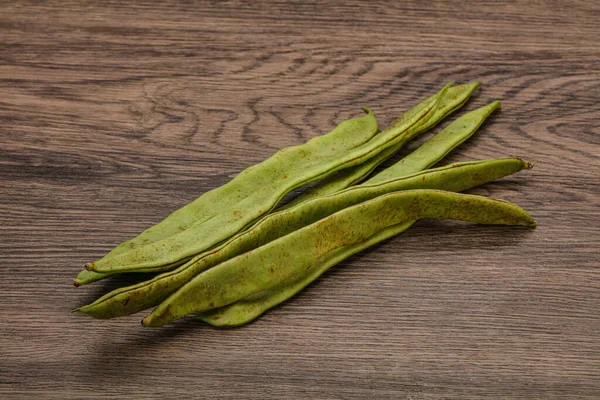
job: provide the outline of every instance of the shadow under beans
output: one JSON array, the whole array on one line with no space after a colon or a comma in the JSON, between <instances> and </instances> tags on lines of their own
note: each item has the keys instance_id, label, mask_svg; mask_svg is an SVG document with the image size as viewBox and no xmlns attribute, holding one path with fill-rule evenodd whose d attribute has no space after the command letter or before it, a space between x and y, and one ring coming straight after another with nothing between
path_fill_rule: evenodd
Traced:
<instances>
[{"instance_id":1,"label":"shadow under beans","mask_svg":"<svg viewBox=\"0 0 600 400\"><path fill-rule=\"evenodd\" d=\"M203 347L210 347L215 345L215 341L222 346L230 346L231 335L246 334L244 330L261 321L266 316L297 301L301 301L306 296L314 296L314 291L333 271L333 267L297 294L288 300L270 309L253 321L242 326L227 328L219 328L211 326L191 316L160 328L146 328L129 324L135 316L139 319L150 311L121 319L108 321L97 320L99 324L106 323L113 324L107 329L103 329L103 336L89 339L97 342L90 345L91 352L85 356L85 365L80 368L81 373L78 379L92 383L97 383L99 379L116 385L122 380L130 379L143 372L135 372L140 360L144 360L156 352L163 352L158 347L164 346L168 348L179 347L181 342L197 347L199 358L203 353ZM109 287L124 281L108 282L104 286ZM379 244L366 251L376 251L383 244ZM100 375L89 371L102 371ZM210 343L205 342L206 337L210 337ZM128 371L127 377L123 373L124 369ZM343 267L345 260L337 266ZM128 323L117 323L121 321Z\"/></svg>"},{"instance_id":2,"label":"shadow under beans","mask_svg":"<svg viewBox=\"0 0 600 400\"><path fill-rule=\"evenodd\" d=\"M90 337L89 351L82 359L82 364L79 369L77 380L91 384L106 383L117 385L128 382L137 376L145 374L154 364L151 360L158 354L171 351L175 353L180 341L184 341L186 345L194 346L200 358L207 345L203 343L203 333L215 329L195 319L188 319L177 321L167 326L159 328L144 328L139 325L130 325L131 318L128 318L127 324L115 324L109 329L104 329L101 337ZM161 364L167 369L169 363ZM135 316L141 319L142 313Z\"/></svg>"},{"instance_id":3,"label":"shadow under beans","mask_svg":"<svg viewBox=\"0 0 600 400\"><path fill-rule=\"evenodd\" d=\"M329 270L289 300L271 309L250 324L234 328L216 328L190 317L160 328L143 328L137 324L142 314L109 322L103 327L101 335L89 337L85 356L81 358L77 380L91 384L104 383L116 385L143 376L149 368L158 368L152 360L160 357L162 368L177 366L186 361L175 358L164 360L166 354L177 353L188 347L193 348L197 357L194 362L201 365L208 349L226 348L240 342L240 335L247 335L251 331L257 333L252 327L256 323L272 324L273 318L262 319L296 302L311 302L319 297L319 287L328 280L341 276L347 268L364 268L375 254L395 253L411 255L426 250L431 253L453 252L458 253L475 248L479 251L515 246L534 233L532 229L510 226L476 225L462 222L423 220L402 234L386 240L347 259ZM102 284L102 290L133 283L142 277L115 277ZM393 263L403 263L395 255ZM102 325L106 321L96 321Z\"/></svg>"},{"instance_id":4,"label":"shadow under beans","mask_svg":"<svg viewBox=\"0 0 600 400\"><path fill-rule=\"evenodd\" d=\"M153 272L149 273L127 273L114 275L102 280L85 285L76 288L77 292L81 292L80 303L77 307L89 304L113 290L136 284L141 282L150 280L163 272Z\"/></svg>"},{"instance_id":5,"label":"shadow under beans","mask_svg":"<svg viewBox=\"0 0 600 400\"><path fill-rule=\"evenodd\" d=\"M426 246L428 252L445 251L459 252L465 249L491 250L500 247L514 247L533 234L535 229L518 226L488 225L480 225L457 221L444 221L424 220L418 222L408 231L404 233L404 237L420 244L417 250L422 251L422 247Z\"/></svg>"}]
</instances>

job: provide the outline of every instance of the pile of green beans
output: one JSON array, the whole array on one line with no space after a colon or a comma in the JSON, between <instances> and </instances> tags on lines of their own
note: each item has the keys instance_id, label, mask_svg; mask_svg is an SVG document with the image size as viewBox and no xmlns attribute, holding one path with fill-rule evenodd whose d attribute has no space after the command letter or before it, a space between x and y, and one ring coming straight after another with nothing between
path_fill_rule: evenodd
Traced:
<instances>
[{"instance_id":1,"label":"pile of green beans","mask_svg":"<svg viewBox=\"0 0 600 400\"><path fill-rule=\"evenodd\" d=\"M209 213L217 213L216 203L226 206L257 190L270 180L276 179L286 167L301 167L309 156L340 154L359 144L363 144L371 138L377 129L377 124L370 110L366 109L368 116L343 122L329 134L313 139L304 145L284 149L265 161L245 170L227 184L207 193L188 205L173 213L163 221L143 232L137 237L119 245L99 261L87 265L74 281L75 286L88 284L124 271L118 267L116 272L104 271L100 273L92 271L97 263L111 263L111 257L127 252L143 245L150 246L158 240L167 238L190 227L194 221L207 221ZM430 97L398 118L387 131L399 131L409 126L404 139L366 162L334 174L312 189L307 191L286 207L316 196L337 192L355 183L367 175L377 166L399 150L406 141L434 126L448 115L461 107L480 84L478 81L473 83L445 88L439 93ZM188 257L180 260L155 267L150 270L170 270L187 261ZM303 156L300 164L298 154Z\"/></svg>"},{"instance_id":2,"label":"pile of green beans","mask_svg":"<svg viewBox=\"0 0 600 400\"><path fill-rule=\"evenodd\" d=\"M112 318L131 314L157 306L141 323L145 326L161 326L195 312L202 321L218 327L238 326L252 321L269 309L293 296L334 265L360 251L406 230L419 219L455 219L484 224L535 226L534 220L522 209L508 202L456 193L531 167L531 163L515 158L463 162L433 169L428 169L473 134L491 113L501 107L499 102L494 102L462 116L397 163L373 176L362 184L356 185L411 139L434 126L465 104L480 83L454 86L450 84L394 121L390 127L377 134L377 122L368 108L364 117L344 121L330 133L313 139L302 145L281 150L268 159L245 170L228 183L205 194L133 239L121 244L101 259L87 264L73 283L77 286L93 282L118 273L164 271L150 280L114 290L90 304L74 310L99 318ZM322 181L286 205L272 212L283 196L291 190L318 179Z\"/></svg>"}]
</instances>

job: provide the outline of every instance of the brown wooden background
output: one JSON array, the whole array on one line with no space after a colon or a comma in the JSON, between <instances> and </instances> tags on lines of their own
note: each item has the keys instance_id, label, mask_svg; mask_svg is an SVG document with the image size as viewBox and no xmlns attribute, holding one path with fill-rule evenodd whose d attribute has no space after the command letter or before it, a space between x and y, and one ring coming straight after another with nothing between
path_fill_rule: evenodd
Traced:
<instances>
[{"instance_id":1,"label":"brown wooden background","mask_svg":"<svg viewBox=\"0 0 600 400\"><path fill-rule=\"evenodd\" d=\"M528 1L516 2L304 2L109 2L1 2L0 20L0 397L131 398L374 398L600 398L600 212L600 7L596 1ZM184 321L162 329L142 329L139 315L106 322L69 312L126 281L117 280L75 290L70 283L83 263L95 259L209 189L224 183L242 169L271 155L275 150L327 132L341 120L359 115L361 105L373 108L382 126L451 80L461 83L480 79L484 84L464 110L471 110L498 98L504 106L479 133L444 162L517 155L537 163L534 169L472 191L513 201L530 211L540 225L534 230L424 221L402 235L348 260L296 297L248 327L219 331L197 322Z\"/></svg>"}]
</instances>

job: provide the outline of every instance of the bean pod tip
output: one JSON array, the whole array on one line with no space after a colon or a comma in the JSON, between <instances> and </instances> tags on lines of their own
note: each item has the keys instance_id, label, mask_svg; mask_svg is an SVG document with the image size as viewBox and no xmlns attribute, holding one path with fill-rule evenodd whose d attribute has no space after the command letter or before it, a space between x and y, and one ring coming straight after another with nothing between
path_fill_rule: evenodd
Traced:
<instances>
[{"instance_id":1,"label":"bean pod tip","mask_svg":"<svg viewBox=\"0 0 600 400\"><path fill-rule=\"evenodd\" d=\"M526 169L532 169L535 165L535 163L534 162L530 162L523 160L522 160L524 164Z\"/></svg>"}]
</instances>

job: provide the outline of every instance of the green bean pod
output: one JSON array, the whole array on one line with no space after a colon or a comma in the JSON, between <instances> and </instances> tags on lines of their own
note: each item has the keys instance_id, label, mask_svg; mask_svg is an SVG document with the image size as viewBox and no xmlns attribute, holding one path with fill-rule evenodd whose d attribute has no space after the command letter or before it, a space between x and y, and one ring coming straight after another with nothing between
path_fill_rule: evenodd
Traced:
<instances>
[{"instance_id":1,"label":"green bean pod","mask_svg":"<svg viewBox=\"0 0 600 400\"><path fill-rule=\"evenodd\" d=\"M369 184L381 182L400 176L407 175L426 169L435 164L445 157L450 151L472 136L488 117L496 110L501 108L501 104L498 100L487 105L465 114L451 123L439 133L428 140L418 148L395 164L369 179L365 181L365 184Z\"/></svg>"},{"instance_id":2,"label":"green bean pod","mask_svg":"<svg viewBox=\"0 0 600 400\"><path fill-rule=\"evenodd\" d=\"M98 273L93 271L89 271L84 269L81 270L73 281L73 286L77 287L95 282L106 278L113 275L116 275L116 273L106 274Z\"/></svg>"},{"instance_id":3,"label":"green bean pod","mask_svg":"<svg viewBox=\"0 0 600 400\"><path fill-rule=\"evenodd\" d=\"M339 171L329 176L319 183L301 194L291 202L281 208L288 208L307 200L313 198L338 192L359 182L372 172L376 167L400 150L403 144L399 144L390 148L361 164L354 167ZM411 136L417 135L430 129L436 125L446 117L460 108L467 102L474 90L481 85L480 81L467 84L459 85L450 88L441 100L433 115L428 120L424 120L411 128ZM429 98L405 113L397 120L408 120L415 114L421 110L430 102L434 99L435 94Z\"/></svg>"},{"instance_id":4,"label":"green bean pod","mask_svg":"<svg viewBox=\"0 0 600 400\"><path fill-rule=\"evenodd\" d=\"M400 177L383 182L349 188L339 193L309 200L292 208L270 214L249 229L240 233L224 243L196 257L186 264L172 271L166 272L148 281L112 291L94 302L76 310L98 318L111 318L134 313L158 304L201 272L218 264L282 237L343 209L394 191L428 188L452 191L462 191L516 172L531 165L527 162L517 159L500 159L460 163L425 171L405 177Z\"/></svg>"},{"instance_id":5,"label":"green bean pod","mask_svg":"<svg viewBox=\"0 0 600 400\"><path fill-rule=\"evenodd\" d=\"M349 151L366 143L377 133L378 126L377 121L371 110L365 108L366 115L341 122L337 127L327 134L315 137L303 144L282 149L278 151L272 156L261 162L245 169L227 183L205 193L190 203L173 212L161 222L147 229L138 236L119 245L107 254L106 258L158 241L187 229L196 222L208 219L219 214L222 208L232 206L252 195L258 190L278 179L291 169L301 169L323 159L342 156Z\"/></svg>"},{"instance_id":6,"label":"green bean pod","mask_svg":"<svg viewBox=\"0 0 600 400\"><path fill-rule=\"evenodd\" d=\"M480 196L460 194L430 189L417 189L386 194L344 209L303 228L220 264L198 275L162 303L141 322L145 326L162 326L192 313L205 311L230 304L247 296L269 289L286 280L303 273L319 259L334 249L360 242L388 227L419 219L452 219L484 224L496 224L519 225L533 227L536 222L523 209L509 202L490 199Z\"/></svg>"},{"instance_id":7,"label":"green bean pod","mask_svg":"<svg viewBox=\"0 0 600 400\"><path fill-rule=\"evenodd\" d=\"M194 223L205 220L219 213L219 208L233 205L252 194L257 190L284 174L291 168L310 164L324 157L340 156L353 149L369 141L377 132L378 124L372 112L365 108L365 116L344 121L328 134L316 137L301 145L289 147L278 151L271 157L257 164L247 168L226 184L209 191L185 206L175 211L159 223L145 230L136 237L118 245L99 261L113 257L117 255L166 238L187 229ZM95 276L88 273L82 273L78 283L82 284L90 281L97 280Z\"/></svg>"},{"instance_id":8,"label":"green bean pod","mask_svg":"<svg viewBox=\"0 0 600 400\"><path fill-rule=\"evenodd\" d=\"M143 272L160 270L164 266L198 254L227 239L251 223L269 212L281 199L289 191L315 180L320 179L338 170L354 166L407 139L406 131L424 117L429 117L437 100L406 122L394 124L368 142L349 151L342 156L324 158L307 166L291 169L253 194L245 198L232 206L223 207L220 213L205 220L197 222L187 229L166 238L109 258L86 264L86 269L102 273L125 272ZM438 98L443 98L450 84L439 93Z\"/></svg>"},{"instance_id":9,"label":"green bean pod","mask_svg":"<svg viewBox=\"0 0 600 400\"><path fill-rule=\"evenodd\" d=\"M292 297L319 277L330 268L349 257L365 249L403 232L412 226L417 221L410 221L383 229L363 241L333 250L320 259L304 273L287 280L269 289L251 295L226 306L207 311L197 317L199 319L213 326L223 328L240 326L251 322L268 310L282 303Z\"/></svg>"},{"instance_id":10,"label":"green bean pod","mask_svg":"<svg viewBox=\"0 0 600 400\"><path fill-rule=\"evenodd\" d=\"M230 206L249 196L267 184L281 176L290 168L298 166L307 165L324 157L339 156L369 141L377 132L378 125L374 115L369 109L365 109L365 116L344 121L328 134L316 137L301 145L289 147L279 151L269 158L244 170L229 182L204 194L185 206L175 211L159 223L145 230L136 237L122 243L114 248L98 262L110 259L115 256L166 238L185 230L195 223L206 220L218 213L220 208ZM74 285L79 286L97 281L115 274L110 272L102 274L85 270L80 272L74 281ZM182 260L170 265L173 267L183 264ZM169 265L163 268L168 269Z\"/></svg>"}]
</instances>

